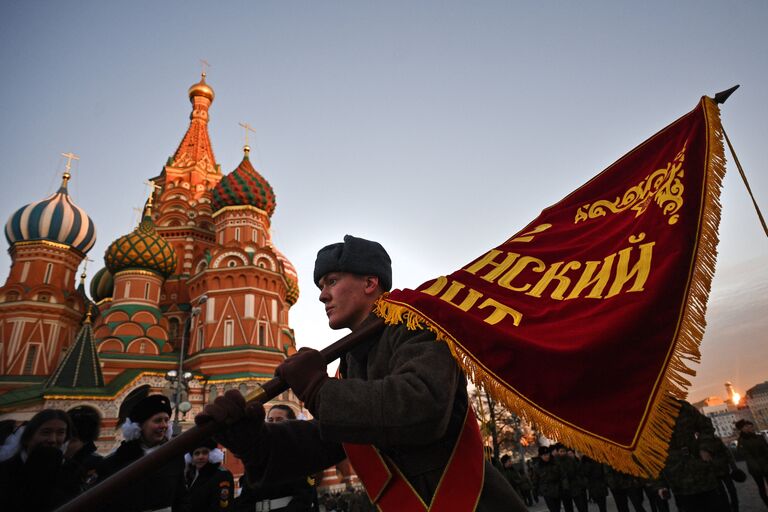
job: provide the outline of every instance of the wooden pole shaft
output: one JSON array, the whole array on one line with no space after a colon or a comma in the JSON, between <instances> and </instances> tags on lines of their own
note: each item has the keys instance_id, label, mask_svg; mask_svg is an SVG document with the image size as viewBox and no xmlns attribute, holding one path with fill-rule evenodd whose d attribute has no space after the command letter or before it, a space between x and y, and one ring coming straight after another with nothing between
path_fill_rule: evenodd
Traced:
<instances>
[{"instance_id":1,"label":"wooden pole shaft","mask_svg":"<svg viewBox=\"0 0 768 512\"><path fill-rule=\"evenodd\" d=\"M135 481L174 458L182 455L199 446L201 442L227 426L222 423L211 422L200 426L194 426L153 451L145 455L98 484L57 509L56 512L83 512L103 510L104 502L117 491ZM358 344L381 331L385 322L379 318L371 318L356 330L320 351L327 364L339 358ZM274 378L260 386L257 390L246 397L248 401L256 400L265 403L290 388L284 381Z\"/></svg>"}]
</instances>

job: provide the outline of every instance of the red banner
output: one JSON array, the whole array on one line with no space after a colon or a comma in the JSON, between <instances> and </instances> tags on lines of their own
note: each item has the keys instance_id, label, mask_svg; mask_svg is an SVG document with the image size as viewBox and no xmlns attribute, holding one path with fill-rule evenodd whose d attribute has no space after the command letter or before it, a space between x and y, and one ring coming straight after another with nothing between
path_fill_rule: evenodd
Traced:
<instances>
[{"instance_id":1,"label":"red banner","mask_svg":"<svg viewBox=\"0 0 768 512\"><path fill-rule=\"evenodd\" d=\"M496 248L483 253L456 272L426 282L414 290L394 290L378 304L377 313L391 323L405 322L412 328L429 328L448 344L460 364L475 383L552 437L620 470L639 475L655 475L662 468L677 407L673 397L684 398L688 384L685 375L695 374L683 361L699 361L698 347L704 331L706 303L714 270L720 210L719 193L725 168L718 106L705 96L695 109L660 131L558 203L544 210L538 218Z\"/></svg>"}]
</instances>

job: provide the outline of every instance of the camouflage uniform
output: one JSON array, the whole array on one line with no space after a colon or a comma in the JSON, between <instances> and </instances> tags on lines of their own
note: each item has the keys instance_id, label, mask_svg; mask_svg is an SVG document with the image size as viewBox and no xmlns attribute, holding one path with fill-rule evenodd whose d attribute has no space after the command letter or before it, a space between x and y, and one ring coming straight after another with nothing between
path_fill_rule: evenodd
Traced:
<instances>
[{"instance_id":1,"label":"camouflage uniform","mask_svg":"<svg viewBox=\"0 0 768 512\"><path fill-rule=\"evenodd\" d=\"M716 438L715 446L712 461L715 473L721 483L721 493L730 503L731 512L739 512L739 505L738 494L731 475L731 471L736 468L735 460L732 452L725 445L721 439Z\"/></svg>"},{"instance_id":2,"label":"camouflage uniform","mask_svg":"<svg viewBox=\"0 0 768 512\"><path fill-rule=\"evenodd\" d=\"M719 491L720 485L713 462L702 459L701 451L714 454L717 442L711 420L702 414L688 402L680 401L680 410L669 445L668 457L662 473L662 481L668 485L674 495L679 509L686 512L729 512L729 505Z\"/></svg>"},{"instance_id":3,"label":"camouflage uniform","mask_svg":"<svg viewBox=\"0 0 768 512\"><path fill-rule=\"evenodd\" d=\"M538 492L545 500L550 511L556 512L560 510L560 503L561 501L564 477L561 471L561 466L552 459L545 463L540 457L534 466L533 477L534 486Z\"/></svg>"},{"instance_id":4,"label":"camouflage uniform","mask_svg":"<svg viewBox=\"0 0 768 512\"><path fill-rule=\"evenodd\" d=\"M587 508L586 494L587 484L587 478L582 474L579 460L566 455L558 458L557 461L561 466L565 481L567 482L564 488L563 497L563 502L566 512L572 512L574 503L579 512L586 512Z\"/></svg>"},{"instance_id":5,"label":"camouflage uniform","mask_svg":"<svg viewBox=\"0 0 768 512\"><path fill-rule=\"evenodd\" d=\"M768 443L762 435L741 431L738 441L737 453L746 459L748 470L757 484L760 495L764 503L768 506L768 496L766 492L766 485L768 482Z\"/></svg>"},{"instance_id":6,"label":"camouflage uniform","mask_svg":"<svg viewBox=\"0 0 768 512\"><path fill-rule=\"evenodd\" d=\"M620 472L609 466L604 466L607 485L610 489L616 503L618 512L629 512L628 502L631 501L636 512L645 512L643 505L643 483L641 479L625 473Z\"/></svg>"},{"instance_id":7,"label":"camouflage uniform","mask_svg":"<svg viewBox=\"0 0 768 512\"><path fill-rule=\"evenodd\" d=\"M589 496L598 506L600 512L606 512L607 509L606 498L608 494L608 487L606 481L604 465L584 455L580 460L582 474L586 477Z\"/></svg>"}]
</instances>

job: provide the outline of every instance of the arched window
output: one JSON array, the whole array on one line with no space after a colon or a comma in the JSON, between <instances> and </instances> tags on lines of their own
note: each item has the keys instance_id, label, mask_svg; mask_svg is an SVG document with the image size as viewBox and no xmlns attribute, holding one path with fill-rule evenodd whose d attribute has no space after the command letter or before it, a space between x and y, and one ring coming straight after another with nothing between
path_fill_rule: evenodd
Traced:
<instances>
[{"instance_id":1,"label":"arched window","mask_svg":"<svg viewBox=\"0 0 768 512\"><path fill-rule=\"evenodd\" d=\"M211 403L217 398L218 394L218 390L216 385L211 385L209 391L209 398L208 402Z\"/></svg>"},{"instance_id":2,"label":"arched window","mask_svg":"<svg viewBox=\"0 0 768 512\"><path fill-rule=\"evenodd\" d=\"M48 263L46 267L46 270L44 276L43 283L45 284L49 284L51 279L52 269L53 265L52 263Z\"/></svg>"}]
</instances>

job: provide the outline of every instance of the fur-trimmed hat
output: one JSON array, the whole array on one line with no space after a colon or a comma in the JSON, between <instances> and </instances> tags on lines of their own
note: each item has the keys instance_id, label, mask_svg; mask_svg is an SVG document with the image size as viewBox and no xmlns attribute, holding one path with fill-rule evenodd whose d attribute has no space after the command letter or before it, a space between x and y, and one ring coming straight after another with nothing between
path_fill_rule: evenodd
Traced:
<instances>
[{"instance_id":1,"label":"fur-trimmed hat","mask_svg":"<svg viewBox=\"0 0 768 512\"><path fill-rule=\"evenodd\" d=\"M741 430L742 428L748 424L753 425L753 423L747 420L741 419L734 423L737 430Z\"/></svg>"},{"instance_id":2,"label":"fur-trimmed hat","mask_svg":"<svg viewBox=\"0 0 768 512\"><path fill-rule=\"evenodd\" d=\"M344 242L327 245L318 251L313 276L315 284L319 287L319 281L325 275L331 272L346 272L359 275L373 275L379 277L379 283L384 291L390 291L392 284L392 278L391 259L382 245L377 242L355 237L350 235L345 235Z\"/></svg>"},{"instance_id":3,"label":"fur-trimmed hat","mask_svg":"<svg viewBox=\"0 0 768 512\"><path fill-rule=\"evenodd\" d=\"M169 399L163 395L156 394L148 396L137 403L129 413L129 418L134 422L140 424L147 420L156 414L163 412L167 413L170 416L172 412Z\"/></svg>"}]
</instances>

